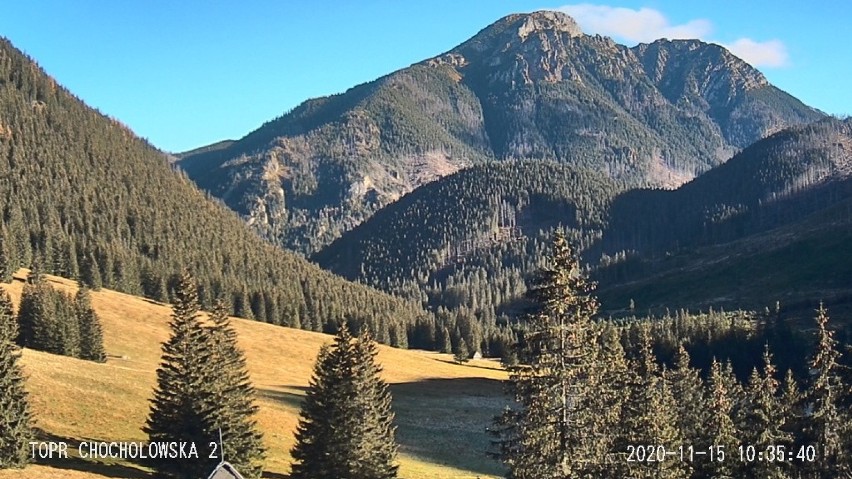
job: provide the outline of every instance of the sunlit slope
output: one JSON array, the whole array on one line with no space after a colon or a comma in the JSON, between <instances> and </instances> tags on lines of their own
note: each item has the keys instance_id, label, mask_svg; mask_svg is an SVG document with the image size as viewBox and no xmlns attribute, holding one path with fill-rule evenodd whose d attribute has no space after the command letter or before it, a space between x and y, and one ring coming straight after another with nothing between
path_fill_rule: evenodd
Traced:
<instances>
[{"instance_id":1,"label":"sunlit slope","mask_svg":"<svg viewBox=\"0 0 852 479\"><path fill-rule=\"evenodd\" d=\"M92 293L92 302L103 323L108 363L99 364L28 350L23 351L23 365L29 379L27 385L38 428L60 440L144 441L147 437L141 430L148 412L148 402L155 380L155 371L160 359L160 344L169 336L168 323L171 309L166 305L105 289ZM504 404L500 382L506 375L492 361L475 361L463 366L453 364L449 355L380 347L379 360L384 367L384 378L392 384L401 450L401 478L493 477L501 472L499 466L484 455L490 443L484 428ZM330 336L235 318L233 324L238 333L240 346L245 350L250 373L258 391L260 411L258 418L268 451L266 466L269 477L281 477L289 471L289 456L301 398L310 379L314 358L321 345L330 341ZM74 459L29 467L22 471L0 471L0 478L45 478L150 477L136 464L97 464ZM18 304L25 274L23 269L12 283L2 285ZM70 292L76 290L75 282L48 275L51 284Z\"/></svg>"}]
</instances>

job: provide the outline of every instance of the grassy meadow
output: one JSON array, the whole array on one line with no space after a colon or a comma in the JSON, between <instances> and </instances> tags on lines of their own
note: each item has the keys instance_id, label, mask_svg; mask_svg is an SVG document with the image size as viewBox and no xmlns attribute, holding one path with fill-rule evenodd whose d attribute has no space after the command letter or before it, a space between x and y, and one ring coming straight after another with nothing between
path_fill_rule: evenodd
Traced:
<instances>
[{"instance_id":1,"label":"grassy meadow","mask_svg":"<svg viewBox=\"0 0 852 479\"><path fill-rule=\"evenodd\" d=\"M80 441L146 441L142 428L147 416L162 342L168 338L170 306L106 289L92 293L92 302L103 324L107 363L101 364L24 349L22 358L32 408L41 440L69 441L72 454ZM457 366L448 354L403 350L381 346L378 360L384 367L383 378L391 384L398 429L400 478L492 478L501 475L501 466L485 454L491 448L485 429L505 404L501 381L507 377L496 362L484 359ZM330 336L235 318L232 322L246 356L250 374L257 391L260 410L257 418L264 435L267 454L264 477L283 478L288 472L300 402L311 375L315 357L321 345L332 341ZM43 479L60 477L74 479L154 477L142 466L127 462L96 461L73 458L38 462L22 470L0 471L0 479L14 478ZM10 284L2 284L17 306L27 271L21 269ZM47 275L53 286L71 293L77 289L74 281Z\"/></svg>"}]
</instances>

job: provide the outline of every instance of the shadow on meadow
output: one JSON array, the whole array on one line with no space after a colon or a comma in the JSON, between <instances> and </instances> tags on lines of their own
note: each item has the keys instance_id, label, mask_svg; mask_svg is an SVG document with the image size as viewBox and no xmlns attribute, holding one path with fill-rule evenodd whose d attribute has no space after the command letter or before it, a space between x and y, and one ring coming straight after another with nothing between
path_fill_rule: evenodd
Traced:
<instances>
[{"instance_id":1,"label":"shadow on meadow","mask_svg":"<svg viewBox=\"0 0 852 479\"><path fill-rule=\"evenodd\" d=\"M491 424L494 417L499 414L507 403L502 382L497 380L481 378L460 378L456 379L431 379L390 385L397 428L396 436L400 452L428 463L443 465L486 475L500 475L505 472L500 463L488 456L495 449L486 430ZM300 394L280 390L262 389L258 391L258 396L280 402L298 410L303 400L304 387L282 386L283 389L302 390Z\"/></svg>"}]
</instances>

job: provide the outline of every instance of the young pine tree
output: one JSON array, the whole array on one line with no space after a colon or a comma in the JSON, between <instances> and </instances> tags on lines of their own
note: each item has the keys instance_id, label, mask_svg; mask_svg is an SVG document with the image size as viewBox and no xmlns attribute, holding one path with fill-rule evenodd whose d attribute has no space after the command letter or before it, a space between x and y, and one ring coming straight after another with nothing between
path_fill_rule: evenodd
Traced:
<instances>
[{"instance_id":1,"label":"young pine tree","mask_svg":"<svg viewBox=\"0 0 852 479\"><path fill-rule=\"evenodd\" d=\"M198 315L199 306L196 286L192 277L187 271L180 277L175 293L171 324L171 336L164 344L161 364L157 371L157 382L148 419L143 429L151 442L192 441L201 448L212 442L218 442L218 432L215 428L216 406L213 402L214 395L211 391L211 382L218 371L212 369L214 352L209 339L209 334L201 324ZM217 463L217 459L209 459L207 452L199 451L199 459L158 459L150 461L159 476L180 479L195 479L208 476Z\"/></svg>"},{"instance_id":2,"label":"young pine tree","mask_svg":"<svg viewBox=\"0 0 852 479\"><path fill-rule=\"evenodd\" d=\"M397 474L395 432L390 394L386 384L379 378L380 368L375 362L376 348L374 341L366 334L357 339L353 337L346 326L342 324L331 347L323 346L318 356L313 376L302 407L292 454L294 461L290 478L297 479L332 478L382 479L394 478Z\"/></svg>"},{"instance_id":3,"label":"young pine tree","mask_svg":"<svg viewBox=\"0 0 852 479\"><path fill-rule=\"evenodd\" d=\"M81 283L74 300L76 318L79 325L80 347L80 358L98 362L106 362L106 357L103 342L103 335L100 320L93 308L91 304L91 299L89 290Z\"/></svg>"},{"instance_id":4,"label":"young pine tree","mask_svg":"<svg viewBox=\"0 0 852 479\"><path fill-rule=\"evenodd\" d=\"M25 380L18 361L19 351L14 342L17 336L17 325L13 312L11 300L5 290L0 290L0 469L22 467L28 462L29 456L28 444L33 438L33 431L30 425L31 419L24 384Z\"/></svg>"},{"instance_id":5,"label":"young pine tree","mask_svg":"<svg viewBox=\"0 0 852 479\"><path fill-rule=\"evenodd\" d=\"M211 397L211 409L214 414L213 424L216 429L222 431L222 456L237 468L244 477L251 478L260 477L264 455L262 436L258 429L254 417L258 410L254 403L255 391L248 376L245 357L237 344L236 333L230 325L227 308L222 300L216 300L210 319L213 324L211 330L213 356L208 368L217 372L215 382L211 383L214 388L214 393Z\"/></svg>"},{"instance_id":6,"label":"young pine tree","mask_svg":"<svg viewBox=\"0 0 852 479\"><path fill-rule=\"evenodd\" d=\"M591 474L605 459L597 456L599 436L608 432L595 430L595 414L593 398L600 383L596 331L591 321L598 308L597 300L591 294L592 286L581 273L579 264L562 232L556 231L549 268L542 271L530 294L538 309L527 317L528 327L523 348L519 355L520 364L510 369L510 385L516 404L515 409L508 409L497 419L493 433L498 436L501 460L508 466L511 479L534 479L564 477L578 477Z\"/></svg>"}]
</instances>

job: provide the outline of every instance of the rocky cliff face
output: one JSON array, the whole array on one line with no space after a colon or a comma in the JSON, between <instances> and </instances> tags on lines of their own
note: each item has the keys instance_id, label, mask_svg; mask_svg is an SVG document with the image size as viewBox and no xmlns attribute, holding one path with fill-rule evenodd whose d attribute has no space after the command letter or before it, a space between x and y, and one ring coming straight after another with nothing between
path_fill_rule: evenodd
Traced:
<instances>
[{"instance_id":1,"label":"rocky cliff face","mask_svg":"<svg viewBox=\"0 0 852 479\"><path fill-rule=\"evenodd\" d=\"M235 142L210 147L182 156L179 165L198 183L246 218L259 232L281 245L306 253L314 252L386 205L419 186L465 166L489 159L516 158L545 158L597 169L625 184L674 187L730 157L738 149L781 127L810 121L823 116L770 85L758 71L720 47L696 41L661 41L628 49L606 37L585 35L571 18L555 11L506 16L449 52L332 97L311 100Z\"/></svg>"}]
</instances>

